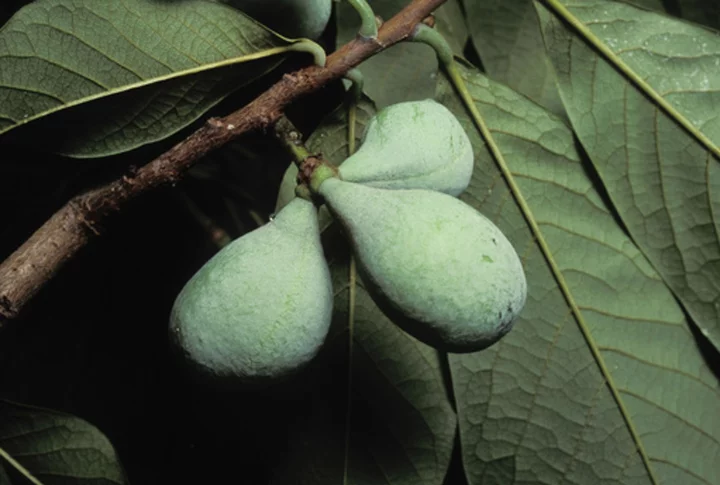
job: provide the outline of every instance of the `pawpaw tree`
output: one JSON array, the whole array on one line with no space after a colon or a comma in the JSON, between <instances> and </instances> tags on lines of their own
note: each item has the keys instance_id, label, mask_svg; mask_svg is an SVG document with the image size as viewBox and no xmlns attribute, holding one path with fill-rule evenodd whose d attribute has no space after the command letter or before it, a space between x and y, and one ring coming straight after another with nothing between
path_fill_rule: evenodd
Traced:
<instances>
[{"instance_id":1,"label":"pawpaw tree","mask_svg":"<svg viewBox=\"0 0 720 485\"><path fill-rule=\"evenodd\" d=\"M720 484L720 120L720 4L714 0L216 0L11 0L0 4L0 200L4 209L0 235L0 484L126 484L187 483L455 485L530 484Z\"/></svg>"}]
</instances>

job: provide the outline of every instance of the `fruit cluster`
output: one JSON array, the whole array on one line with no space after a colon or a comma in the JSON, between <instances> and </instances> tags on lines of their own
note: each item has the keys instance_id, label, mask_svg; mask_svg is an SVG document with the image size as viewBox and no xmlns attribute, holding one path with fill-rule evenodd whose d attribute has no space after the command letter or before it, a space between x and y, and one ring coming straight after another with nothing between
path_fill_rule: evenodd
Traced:
<instances>
[{"instance_id":1,"label":"fruit cluster","mask_svg":"<svg viewBox=\"0 0 720 485\"><path fill-rule=\"evenodd\" d=\"M366 289L381 310L397 325L421 341L447 352L471 352L487 348L508 332L525 302L527 287L521 262L510 242L491 221L456 197L469 186L473 167L473 147L459 122L448 109L433 100L401 103L382 109L368 124L361 148L337 169L324 165L301 178L316 198L324 202L349 239ZM232 242L204 265L187 284L177 298L170 319L171 334L188 361L204 373L229 382L266 383L294 373L316 356L330 327L333 302L332 284L322 249L315 205L299 196L282 208L271 222Z\"/></svg>"}]
</instances>

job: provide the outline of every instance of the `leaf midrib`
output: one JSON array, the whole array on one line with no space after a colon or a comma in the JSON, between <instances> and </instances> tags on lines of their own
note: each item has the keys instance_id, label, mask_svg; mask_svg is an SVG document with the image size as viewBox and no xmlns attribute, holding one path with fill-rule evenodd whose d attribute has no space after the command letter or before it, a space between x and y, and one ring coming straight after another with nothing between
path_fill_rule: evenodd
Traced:
<instances>
[{"instance_id":1,"label":"leaf midrib","mask_svg":"<svg viewBox=\"0 0 720 485\"><path fill-rule=\"evenodd\" d=\"M24 467L18 462L8 453L2 448L0 448L0 458L4 459L8 463L34 485L43 485L31 472Z\"/></svg>"},{"instance_id":2,"label":"leaf midrib","mask_svg":"<svg viewBox=\"0 0 720 485\"><path fill-rule=\"evenodd\" d=\"M599 349L592 338L589 328L578 306L573 297L561 271L553 256L540 228L528 204L517 185L506 161L490 130L487 126L465 84L456 63L449 71L450 80L460 94L464 104L471 114L471 118L485 141L490 152L507 183L513 196L530 228L533 235L569 307L577 322L581 332L601 372L625 422L650 478L652 484L659 484L651 467L649 457L631 420L630 415L621 398L620 393L600 353Z\"/></svg>"},{"instance_id":3,"label":"leaf midrib","mask_svg":"<svg viewBox=\"0 0 720 485\"><path fill-rule=\"evenodd\" d=\"M70 108L86 104L101 99L137 89L179 78L220 68L273 56L274 55L292 51L289 45L270 48L265 50L242 56L211 63L153 78L126 85L69 102L62 105L24 119L4 129L0 129L0 135L8 132L30 122Z\"/></svg>"}]
</instances>

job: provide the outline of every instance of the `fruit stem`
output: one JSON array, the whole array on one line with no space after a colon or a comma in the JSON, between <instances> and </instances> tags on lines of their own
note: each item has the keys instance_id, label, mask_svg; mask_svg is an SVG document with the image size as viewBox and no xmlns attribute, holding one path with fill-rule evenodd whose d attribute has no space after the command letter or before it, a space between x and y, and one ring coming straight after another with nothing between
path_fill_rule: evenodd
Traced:
<instances>
[{"instance_id":1,"label":"fruit stem","mask_svg":"<svg viewBox=\"0 0 720 485\"><path fill-rule=\"evenodd\" d=\"M293 162L300 170L307 159L313 156L305 146L302 141L302 134L285 115L275 124L275 133L276 137L287 151L293 158Z\"/></svg>"},{"instance_id":2,"label":"fruit stem","mask_svg":"<svg viewBox=\"0 0 720 485\"><path fill-rule=\"evenodd\" d=\"M322 182L328 178L335 177L339 177L337 168L332 165L320 154L314 154L309 151L302 142L302 135L288 118L284 116L275 124L275 135L284 147L293 158L293 160L299 171L297 181L299 185L304 185L307 187L296 190L296 195L304 198L308 198L307 190L309 189L310 195L316 195L319 187Z\"/></svg>"},{"instance_id":3,"label":"fruit stem","mask_svg":"<svg viewBox=\"0 0 720 485\"><path fill-rule=\"evenodd\" d=\"M338 169L328 163L323 159L318 159L319 163L313 167L308 177L310 191L314 194L319 194L319 187L324 181L330 178L339 178Z\"/></svg>"},{"instance_id":4,"label":"fruit stem","mask_svg":"<svg viewBox=\"0 0 720 485\"><path fill-rule=\"evenodd\" d=\"M366 0L348 0L348 1L360 16L362 22L359 31L359 35L366 38L377 38L378 34L378 28L374 12Z\"/></svg>"}]
</instances>

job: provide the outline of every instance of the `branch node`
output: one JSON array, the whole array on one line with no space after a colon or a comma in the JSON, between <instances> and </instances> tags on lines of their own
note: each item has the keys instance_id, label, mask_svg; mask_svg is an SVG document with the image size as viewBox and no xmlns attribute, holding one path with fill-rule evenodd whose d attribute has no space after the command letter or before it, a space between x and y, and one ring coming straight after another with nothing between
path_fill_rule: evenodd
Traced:
<instances>
[{"instance_id":1,"label":"branch node","mask_svg":"<svg viewBox=\"0 0 720 485\"><path fill-rule=\"evenodd\" d=\"M212 117L207 120L206 124L213 128L223 128L225 125L222 120L222 119L216 117Z\"/></svg>"},{"instance_id":2,"label":"branch node","mask_svg":"<svg viewBox=\"0 0 720 485\"><path fill-rule=\"evenodd\" d=\"M375 15L375 21L378 28L379 29L382 27L385 21L384 20L381 16L377 15Z\"/></svg>"},{"instance_id":3,"label":"branch node","mask_svg":"<svg viewBox=\"0 0 720 485\"><path fill-rule=\"evenodd\" d=\"M315 154L317 155L312 155L306 158L299 168L300 168L297 177L297 183L306 185L310 183L310 178L315 169L319 166L325 164L322 154Z\"/></svg>"},{"instance_id":4,"label":"branch node","mask_svg":"<svg viewBox=\"0 0 720 485\"><path fill-rule=\"evenodd\" d=\"M94 222L85 215L91 212L91 208L90 203L84 199L75 200L77 199L73 199L68 203L71 210L71 217L78 221L81 226L88 230L96 236L100 235L99 229L95 227ZM116 192L119 188L113 187L111 192ZM116 208L116 204L111 203L110 205Z\"/></svg>"}]
</instances>

